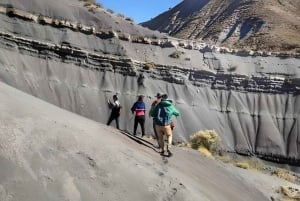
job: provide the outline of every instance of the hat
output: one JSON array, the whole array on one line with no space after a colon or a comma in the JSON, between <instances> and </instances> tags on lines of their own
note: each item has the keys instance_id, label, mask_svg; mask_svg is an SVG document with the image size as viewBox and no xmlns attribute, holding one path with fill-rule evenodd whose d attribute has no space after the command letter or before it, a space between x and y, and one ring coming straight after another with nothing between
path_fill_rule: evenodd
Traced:
<instances>
[{"instance_id":1,"label":"hat","mask_svg":"<svg viewBox=\"0 0 300 201\"><path fill-rule=\"evenodd\" d=\"M113 95L113 99L116 100L118 100L118 96L117 95Z\"/></svg>"},{"instance_id":2,"label":"hat","mask_svg":"<svg viewBox=\"0 0 300 201\"><path fill-rule=\"evenodd\" d=\"M163 96L159 93L156 93L158 94L154 97L160 98Z\"/></svg>"}]
</instances>

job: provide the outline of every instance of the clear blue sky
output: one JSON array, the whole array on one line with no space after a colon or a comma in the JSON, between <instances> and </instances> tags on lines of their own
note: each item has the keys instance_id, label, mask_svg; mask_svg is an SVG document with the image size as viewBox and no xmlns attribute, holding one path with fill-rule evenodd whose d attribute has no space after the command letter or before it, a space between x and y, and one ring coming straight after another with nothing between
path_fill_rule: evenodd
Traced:
<instances>
[{"instance_id":1,"label":"clear blue sky","mask_svg":"<svg viewBox=\"0 0 300 201\"><path fill-rule=\"evenodd\" d=\"M147 21L164 12L180 3L183 0L97 0L97 2L103 4L104 8L113 10L116 13L120 13L127 17L133 18L132 19L136 22L134 23L139 23Z\"/></svg>"}]
</instances>

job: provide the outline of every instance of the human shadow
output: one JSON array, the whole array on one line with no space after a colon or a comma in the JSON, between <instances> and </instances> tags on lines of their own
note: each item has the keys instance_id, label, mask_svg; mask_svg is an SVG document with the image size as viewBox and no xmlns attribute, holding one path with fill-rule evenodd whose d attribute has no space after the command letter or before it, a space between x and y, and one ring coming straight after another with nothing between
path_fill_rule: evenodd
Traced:
<instances>
[{"instance_id":1,"label":"human shadow","mask_svg":"<svg viewBox=\"0 0 300 201\"><path fill-rule=\"evenodd\" d=\"M132 140L138 143L151 149L158 153L160 152L155 148L154 144L137 136L135 136L130 133L126 130L120 130L120 133L124 134L126 136Z\"/></svg>"}]
</instances>

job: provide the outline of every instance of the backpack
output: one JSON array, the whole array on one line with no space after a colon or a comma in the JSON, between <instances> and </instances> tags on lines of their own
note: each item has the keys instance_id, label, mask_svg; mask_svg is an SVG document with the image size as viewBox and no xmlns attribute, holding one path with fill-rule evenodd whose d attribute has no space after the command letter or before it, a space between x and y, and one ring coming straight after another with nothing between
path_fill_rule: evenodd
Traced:
<instances>
[{"instance_id":1,"label":"backpack","mask_svg":"<svg viewBox=\"0 0 300 201\"><path fill-rule=\"evenodd\" d=\"M160 107L158 106L157 112L157 116L155 118L156 124L163 126L169 125L168 124L169 120L169 117L168 112L166 107Z\"/></svg>"}]
</instances>

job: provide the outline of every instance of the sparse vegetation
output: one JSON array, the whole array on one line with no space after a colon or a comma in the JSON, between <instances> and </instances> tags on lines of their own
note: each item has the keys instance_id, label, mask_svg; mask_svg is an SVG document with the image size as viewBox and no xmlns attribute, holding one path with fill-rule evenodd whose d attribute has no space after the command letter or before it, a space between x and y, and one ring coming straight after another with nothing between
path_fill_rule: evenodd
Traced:
<instances>
[{"instance_id":1,"label":"sparse vegetation","mask_svg":"<svg viewBox=\"0 0 300 201\"><path fill-rule=\"evenodd\" d=\"M154 69L154 65L155 66L153 62L149 61L146 61L143 67L143 69L148 70L152 69L153 67Z\"/></svg>"},{"instance_id":2,"label":"sparse vegetation","mask_svg":"<svg viewBox=\"0 0 300 201\"><path fill-rule=\"evenodd\" d=\"M119 13L115 16L122 18L126 18L125 17L123 14Z\"/></svg>"},{"instance_id":3,"label":"sparse vegetation","mask_svg":"<svg viewBox=\"0 0 300 201\"><path fill-rule=\"evenodd\" d=\"M134 22L134 20L132 18L128 17L126 17L125 20L130 22Z\"/></svg>"},{"instance_id":4,"label":"sparse vegetation","mask_svg":"<svg viewBox=\"0 0 300 201\"><path fill-rule=\"evenodd\" d=\"M96 0L81 0L85 2L84 5L86 7L93 5L97 7L95 8L103 8L103 5L101 3L97 3ZM88 11L95 12L94 10L90 10Z\"/></svg>"},{"instance_id":5,"label":"sparse vegetation","mask_svg":"<svg viewBox=\"0 0 300 201\"><path fill-rule=\"evenodd\" d=\"M237 66L230 65L227 69L228 72L231 73L235 71L236 71L237 67Z\"/></svg>"},{"instance_id":6,"label":"sparse vegetation","mask_svg":"<svg viewBox=\"0 0 300 201\"><path fill-rule=\"evenodd\" d=\"M88 4L95 4L96 2L96 0L83 0Z\"/></svg>"},{"instance_id":7,"label":"sparse vegetation","mask_svg":"<svg viewBox=\"0 0 300 201\"><path fill-rule=\"evenodd\" d=\"M244 169L250 169L250 166L248 162L238 162L234 164L236 165L234 166Z\"/></svg>"},{"instance_id":8,"label":"sparse vegetation","mask_svg":"<svg viewBox=\"0 0 300 201\"><path fill-rule=\"evenodd\" d=\"M219 152L220 149L221 151L221 141L218 135L215 130L207 130L203 131L200 131L191 136L191 138L190 143L192 148L197 150L207 156L211 157L215 154Z\"/></svg>"},{"instance_id":9,"label":"sparse vegetation","mask_svg":"<svg viewBox=\"0 0 300 201\"><path fill-rule=\"evenodd\" d=\"M287 170L281 168L277 168L271 173L273 174L280 178L291 182L295 182L297 178L297 177L292 174L292 173Z\"/></svg>"},{"instance_id":10,"label":"sparse vegetation","mask_svg":"<svg viewBox=\"0 0 300 201\"><path fill-rule=\"evenodd\" d=\"M114 11L110 9L107 9L107 13L108 12L112 14L114 14Z\"/></svg>"},{"instance_id":11,"label":"sparse vegetation","mask_svg":"<svg viewBox=\"0 0 300 201\"><path fill-rule=\"evenodd\" d=\"M169 57L178 59L179 58L180 58L181 53L179 51L176 51L172 52L169 56Z\"/></svg>"}]
</instances>

